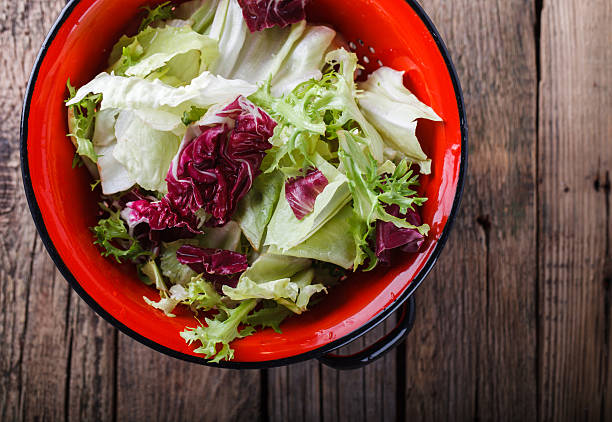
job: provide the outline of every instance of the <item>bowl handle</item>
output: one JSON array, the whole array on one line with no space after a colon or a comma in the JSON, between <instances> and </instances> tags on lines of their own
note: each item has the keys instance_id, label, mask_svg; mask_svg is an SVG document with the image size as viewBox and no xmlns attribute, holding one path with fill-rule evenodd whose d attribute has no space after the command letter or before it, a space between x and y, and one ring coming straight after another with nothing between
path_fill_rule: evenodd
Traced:
<instances>
[{"instance_id":1,"label":"bowl handle","mask_svg":"<svg viewBox=\"0 0 612 422\"><path fill-rule=\"evenodd\" d=\"M402 313L399 321L396 327L390 332L372 345L363 350L351 355L338 355L331 353L326 354L318 358L319 361L332 368L339 370L357 369L365 366L380 358L398 345L404 340L411 330L414 324L415 318L415 301L413 296L410 296L406 302L402 305Z\"/></svg>"}]
</instances>

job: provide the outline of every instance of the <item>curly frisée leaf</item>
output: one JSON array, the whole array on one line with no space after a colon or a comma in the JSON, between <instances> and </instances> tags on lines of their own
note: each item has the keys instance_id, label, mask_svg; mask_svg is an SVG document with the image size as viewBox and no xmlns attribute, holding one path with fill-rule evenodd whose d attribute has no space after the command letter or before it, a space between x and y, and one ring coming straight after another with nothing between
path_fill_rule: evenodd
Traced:
<instances>
[{"instance_id":1,"label":"curly fris\u00e9e leaf","mask_svg":"<svg viewBox=\"0 0 612 422\"><path fill-rule=\"evenodd\" d=\"M136 239L129 235L128 231L120 215L120 211L113 211L106 208L110 215L108 218L99 220L97 225L91 229L96 237L94 244L100 245L105 250L101 252L104 257L113 256L120 264L124 260L135 260L141 257L150 256L151 252L144 250Z\"/></svg>"},{"instance_id":2,"label":"curly fris\u00e9e leaf","mask_svg":"<svg viewBox=\"0 0 612 422\"><path fill-rule=\"evenodd\" d=\"M152 9L148 7L143 7L143 9L147 11L147 15L142 21L138 30L141 31L153 23L157 21L169 19L173 16L173 6L169 0L163 3Z\"/></svg>"},{"instance_id":3,"label":"curly fris\u00e9e leaf","mask_svg":"<svg viewBox=\"0 0 612 422\"><path fill-rule=\"evenodd\" d=\"M67 135L74 139L77 154L88 158L95 163L98 157L94 150L92 139L94 132L94 126L96 110L102 99L101 94L89 94L84 96L78 102L72 103L69 107L69 121L68 119L70 133ZM76 95L76 91L68 78L67 85L69 96L67 102L71 101Z\"/></svg>"},{"instance_id":4,"label":"curly fris\u00e9e leaf","mask_svg":"<svg viewBox=\"0 0 612 422\"><path fill-rule=\"evenodd\" d=\"M338 135L340 142L339 156L349 182L349 186L353 199L353 206L354 216L352 220L352 231L358 250L354 265L355 269L365 262L366 256L371 261L368 269L372 269L377 263L377 259L369 245L375 227L373 223L377 220L392 223L399 228L415 229L424 236L429 230L429 226L425 224L415 226L405 219L389 214L385 208L385 203L389 205L395 204L404 209L412 207L413 203L422 203L426 199L413 197L409 198L399 197L395 188L399 183L395 178L410 180L411 174L408 174L407 165L400 165L392 176L382 175L382 181L378 173L378 165L371 155L364 151L356 137L345 131L339 131Z\"/></svg>"},{"instance_id":5,"label":"curly fris\u00e9e leaf","mask_svg":"<svg viewBox=\"0 0 612 422\"><path fill-rule=\"evenodd\" d=\"M181 337L190 345L195 342L200 342L200 347L196 348L194 352L203 354L213 362L218 362L224 359L229 360L233 359L234 355L234 350L229 346L233 340L251 335L255 330L251 327L246 327L240 330L239 327L246 319L249 313L254 309L257 304L257 300L252 299L241 302L235 309L225 308L212 318L205 318L206 326L200 325L196 327L188 327L180 333Z\"/></svg>"}]
</instances>

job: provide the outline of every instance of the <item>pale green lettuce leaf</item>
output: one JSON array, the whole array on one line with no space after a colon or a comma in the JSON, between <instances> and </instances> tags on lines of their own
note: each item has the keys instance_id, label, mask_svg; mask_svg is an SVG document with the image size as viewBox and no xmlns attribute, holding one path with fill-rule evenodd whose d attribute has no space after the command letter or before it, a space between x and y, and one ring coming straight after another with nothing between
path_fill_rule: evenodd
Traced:
<instances>
[{"instance_id":1,"label":"pale green lettuce leaf","mask_svg":"<svg viewBox=\"0 0 612 422\"><path fill-rule=\"evenodd\" d=\"M180 285L173 285L166 294L160 292L160 300L156 302L151 300L145 296L143 296L144 301L149 305L164 312L165 315L169 317L174 317L176 316L172 313L176 307L183 301L187 299L188 294L184 287Z\"/></svg>"},{"instance_id":2,"label":"pale green lettuce leaf","mask_svg":"<svg viewBox=\"0 0 612 422\"><path fill-rule=\"evenodd\" d=\"M281 333L280 324L293 313L288 308L273 301L264 301L264 306L247 317L245 323L254 327L260 326L263 328L272 328L276 333Z\"/></svg>"},{"instance_id":3,"label":"pale green lettuce leaf","mask_svg":"<svg viewBox=\"0 0 612 422\"><path fill-rule=\"evenodd\" d=\"M130 176L126 168L118 161L113 157L113 152L117 142L115 134L115 126L118 110L112 109L107 109L99 111L96 115L95 127L92 141L96 155L98 156L97 166L103 194L110 195L130 189L135 184L135 180Z\"/></svg>"},{"instance_id":4,"label":"pale green lettuce leaf","mask_svg":"<svg viewBox=\"0 0 612 422\"><path fill-rule=\"evenodd\" d=\"M286 307L294 313L299 314L307 310L308 303L313 295L322 291L328 292L326 288L323 284L312 284L315 276L315 272L313 268L305 270L292 277L292 281L299 289L299 293L297 297L294 301L289 301L285 299L280 299L279 303Z\"/></svg>"},{"instance_id":5,"label":"pale green lettuce leaf","mask_svg":"<svg viewBox=\"0 0 612 422\"><path fill-rule=\"evenodd\" d=\"M254 85L244 81L225 79L207 72L203 72L188 85L179 87L173 87L158 80L151 81L133 77L124 77L102 73L78 90L75 96L67 104L75 104L91 93L102 93L101 111L108 108L119 109L138 110L144 114L149 114L153 116L148 123L154 125L155 120L162 119L164 129L169 131L181 126L183 113L194 107L207 108L215 104L231 102L240 95L248 96L257 89ZM146 121L141 113L140 118ZM161 125L156 127L161 130Z\"/></svg>"},{"instance_id":6,"label":"pale green lettuce leaf","mask_svg":"<svg viewBox=\"0 0 612 422\"><path fill-rule=\"evenodd\" d=\"M264 174L259 175L255 180L251 189L241 201L236 212L233 217L237 221L245 236L255 250L259 251L261 247L261 243L267 226L271 218L280 195L284 181L283 174L277 171L272 173Z\"/></svg>"},{"instance_id":7,"label":"pale green lettuce leaf","mask_svg":"<svg viewBox=\"0 0 612 422\"><path fill-rule=\"evenodd\" d=\"M275 246L270 246L268 252L272 254L280 254L297 257L308 258L335 264L346 269L353 267L357 251L354 239L351 233L352 227L350 223L350 219L353 211L351 205L346 205L337 214L305 241L298 245L283 251Z\"/></svg>"},{"instance_id":8,"label":"pale green lettuce leaf","mask_svg":"<svg viewBox=\"0 0 612 422\"><path fill-rule=\"evenodd\" d=\"M403 72L397 71L387 67L381 67L371 74L366 81L358 84L362 92L358 94L359 105L365 116L381 133L384 141L391 149L399 151L403 156L420 165L422 174L430 174L431 162L423 151L416 136L417 119L427 119L435 121L442 120L431 108L423 103L403 85Z\"/></svg>"},{"instance_id":9,"label":"pale green lettuce leaf","mask_svg":"<svg viewBox=\"0 0 612 422\"><path fill-rule=\"evenodd\" d=\"M271 299L276 300L283 299L287 299L293 302L296 300L299 292L298 286L291 282L291 278L286 278L259 283L254 282L246 276L241 276L237 286L233 288L226 285L223 286L223 293L233 300L242 300L254 298L261 299Z\"/></svg>"},{"instance_id":10,"label":"pale green lettuce leaf","mask_svg":"<svg viewBox=\"0 0 612 422\"><path fill-rule=\"evenodd\" d=\"M114 158L124 166L132 180L142 187L148 190L163 192L167 191L165 179L173 158L177 151L180 143L180 138L172 133L159 131L151 128L131 111L125 110L120 113L115 126L115 132L117 143L113 151Z\"/></svg>"},{"instance_id":11,"label":"pale green lettuce leaf","mask_svg":"<svg viewBox=\"0 0 612 422\"><path fill-rule=\"evenodd\" d=\"M167 65L174 58L194 51L196 55L189 55L190 62L196 62L198 71L203 71L218 57L217 42L209 37L202 35L186 26L180 27L166 26L159 28L148 27L132 38L123 37L114 48L111 57L117 57L120 51L124 54L123 50L125 45L132 46L135 42L140 47L137 51L131 53L129 63L125 64L125 59L121 58L110 68L119 74L144 78L153 72ZM185 78L184 82L190 80ZM183 59L182 64L186 64Z\"/></svg>"},{"instance_id":12,"label":"pale green lettuce leaf","mask_svg":"<svg viewBox=\"0 0 612 422\"><path fill-rule=\"evenodd\" d=\"M187 285L187 291L182 303L189 306L194 310L202 310L207 311L212 309L225 307L224 306L222 298L211 283L205 280L201 274L193 277Z\"/></svg>"},{"instance_id":13,"label":"pale green lettuce leaf","mask_svg":"<svg viewBox=\"0 0 612 422\"><path fill-rule=\"evenodd\" d=\"M315 167L325 175L329 183L317 197L315 203L313 211L301 220L297 219L285 197L284 185L276 208L268 226L265 245L274 246L278 250L284 252L300 244L310 237L326 223L350 201L350 193L347 178L332 165L317 154L313 158Z\"/></svg>"},{"instance_id":14,"label":"pale green lettuce leaf","mask_svg":"<svg viewBox=\"0 0 612 422\"><path fill-rule=\"evenodd\" d=\"M292 50L285 60L277 73L275 73L271 81L271 90L273 95L280 96L292 91L297 86L301 83L310 79L320 80L322 76L321 69L325 62L325 55L336 34L331 28L324 26L315 26L307 25L303 34L295 44Z\"/></svg>"},{"instance_id":15,"label":"pale green lettuce leaf","mask_svg":"<svg viewBox=\"0 0 612 422\"><path fill-rule=\"evenodd\" d=\"M243 17L242 10L237 1L238 0L220 0L215 16L206 34L211 38L218 42L218 47L219 55L209 68L213 74L220 75L230 75L237 61L246 37L249 32Z\"/></svg>"},{"instance_id":16,"label":"pale green lettuce leaf","mask_svg":"<svg viewBox=\"0 0 612 422\"><path fill-rule=\"evenodd\" d=\"M311 265L311 261L308 259L285 256L277 255L268 253L264 253L257 258L249 268L245 271L244 276L257 283L286 278L289 278L295 274L307 268Z\"/></svg>"},{"instance_id":17,"label":"pale green lettuce leaf","mask_svg":"<svg viewBox=\"0 0 612 422\"><path fill-rule=\"evenodd\" d=\"M246 320L248 314L254 309L257 304L257 300L253 299L241 302L236 308L232 309L225 308L225 312L220 312L212 318L206 318L206 322L207 326L200 325L194 328L188 327L180 334L188 344L199 341L202 344L194 352L203 354L213 362L218 362L223 359L230 360L234 358L234 352L229 345L235 339L247 336L253 333L254 329L247 327L242 330L238 330L239 325ZM217 351L217 345L221 345L221 349Z\"/></svg>"}]
</instances>

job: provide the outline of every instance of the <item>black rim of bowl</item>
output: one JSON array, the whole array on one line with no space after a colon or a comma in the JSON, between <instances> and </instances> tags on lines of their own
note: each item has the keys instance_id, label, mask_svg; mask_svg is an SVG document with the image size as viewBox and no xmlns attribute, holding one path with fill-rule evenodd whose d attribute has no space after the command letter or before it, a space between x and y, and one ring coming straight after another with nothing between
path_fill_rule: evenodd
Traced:
<instances>
[{"instance_id":1,"label":"black rim of bowl","mask_svg":"<svg viewBox=\"0 0 612 422\"><path fill-rule=\"evenodd\" d=\"M155 350L182 360L214 367L241 369L260 369L286 365L316 358L335 350L357 339L381 323L401 306L423 281L435 264L446 242L459 209L467 168L467 146L468 134L463 97L458 77L448 51L435 26L419 4L414 0L406 0L425 25L434 39L445 62L454 87L460 120L461 142L460 171L453 206L441 236L427 262L407 288L394 302L365 324L339 339L307 352L285 358L265 361L247 362L224 361L217 363L212 363L204 358L182 353L155 342L132 330L116 319L104 309L84 290L65 264L54 246L46 229L34 192L30 176L27 149L28 129L27 125L31 100L41 65L49 48L60 28L77 5L82 0L71 0L63 10L48 34L38 54L27 86L20 127L20 159L25 192L29 207L39 234L49 254L61 273L80 297L102 317L125 334Z\"/></svg>"}]
</instances>

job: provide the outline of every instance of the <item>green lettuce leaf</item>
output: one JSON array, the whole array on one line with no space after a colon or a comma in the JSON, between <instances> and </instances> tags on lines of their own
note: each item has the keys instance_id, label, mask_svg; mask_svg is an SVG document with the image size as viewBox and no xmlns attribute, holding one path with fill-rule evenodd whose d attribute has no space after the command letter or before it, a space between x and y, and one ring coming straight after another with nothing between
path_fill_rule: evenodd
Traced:
<instances>
[{"instance_id":1,"label":"green lettuce leaf","mask_svg":"<svg viewBox=\"0 0 612 422\"><path fill-rule=\"evenodd\" d=\"M240 301L241 300L256 298L257 299L271 299L276 300L283 299L287 299L294 303L297 298L299 290L296 284L291 282L291 278L286 278L257 283L243 275L235 288L230 287L226 285L223 286L223 293L231 299Z\"/></svg>"},{"instance_id":2,"label":"green lettuce leaf","mask_svg":"<svg viewBox=\"0 0 612 422\"><path fill-rule=\"evenodd\" d=\"M223 359L230 360L234 358L234 352L230 345L233 340L250 335L254 332L253 328L248 326L239 331L239 325L246 320L248 314L254 309L257 304L257 300L252 299L241 302L236 308L231 309L227 308L220 312L212 318L205 318L206 326L201 325L192 328L188 327L180 334L188 344L199 342L202 344L194 352L203 354L213 362L218 362Z\"/></svg>"},{"instance_id":3,"label":"green lettuce leaf","mask_svg":"<svg viewBox=\"0 0 612 422\"><path fill-rule=\"evenodd\" d=\"M127 228L120 216L120 212L111 210L101 205L103 209L111 215L108 218L99 220L97 225L91 229L96 237L94 244L100 245L103 249L102 256L112 256L120 263L126 260L134 260L140 257L146 256L150 256L151 252L144 250L136 239L129 235Z\"/></svg>"},{"instance_id":4,"label":"green lettuce leaf","mask_svg":"<svg viewBox=\"0 0 612 422\"><path fill-rule=\"evenodd\" d=\"M245 323L253 327L272 328L276 333L281 333L280 325L286 318L292 314L291 310L284 306L280 305L273 301L264 301L264 305L261 309L254 311L251 315L247 316Z\"/></svg>"},{"instance_id":5,"label":"green lettuce leaf","mask_svg":"<svg viewBox=\"0 0 612 422\"><path fill-rule=\"evenodd\" d=\"M313 158L315 167L325 175L329 183L317 197L315 203L313 211L301 220L297 219L285 197L283 186L277 206L268 226L265 245L273 246L283 253L300 244L310 237L341 210L350 200L350 193L347 178L332 165L317 154Z\"/></svg>"},{"instance_id":6,"label":"green lettuce leaf","mask_svg":"<svg viewBox=\"0 0 612 422\"><path fill-rule=\"evenodd\" d=\"M157 130L171 131L184 126L181 121L182 115L193 107L207 108L215 104L223 104L232 101L240 95L248 96L256 90L255 86L247 82L238 80L229 80L215 76L208 72L204 72L192 80L189 85L178 87L173 87L158 80L150 81L139 78L118 76L102 73L78 90L73 98L66 104L70 106L78 103L90 94L102 94L101 109L113 109L130 110L139 113L139 117L149 125Z\"/></svg>"},{"instance_id":7,"label":"green lettuce leaf","mask_svg":"<svg viewBox=\"0 0 612 422\"><path fill-rule=\"evenodd\" d=\"M147 12L147 16L144 17L140 25L139 31L141 31L153 23L162 20L170 19L173 15L173 6L169 0L163 3L152 9L145 6L144 8Z\"/></svg>"},{"instance_id":8,"label":"green lettuce leaf","mask_svg":"<svg viewBox=\"0 0 612 422\"><path fill-rule=\"evenodd\" d=\"M222 298L211 283L205 280L202 275L199 275L192 278L192 280L187 285L187 292L186 297L183 301L184 304L188 305L195 310L202 310L207 311L213 309L225 307L224 306Z\"/></svg>"},{"instance_id":9,"label":"green lettuce leaf","mask_svg":"<svg viewBox=\"0 0 612 422\"><path fill-rule=\"evenodd\" d=\"M314 270L310 268L311 261L307 259L276 255L265 252L242 275L236 287L223 286L223 293L233 300L260 299L274 300L296 313L305 311L311 296L315 293L326 289L322 284L312 285L314 277Z\"/></svg>"},{"instance_id":10,"label":"green lettuce leaf","mask_svg":"<svg viewBox=\"0 0 612 422\"><path fill-rule=\"evenodd\" d=\"M69 104L68 123L70 133L67 135L73 138L73 142L77 148L76 153L81 156L87 158L94 163L97 161L98 157L94 150L92 139L94 132L94 125L96 114L96 109L102 99L100 95L93 94L89 94L84 96L77 101ZM67 104L73 100L77 93L74 87L70 83L69 79L66 84L69 91L69 98Z\"/></svg>"},{"instance_id":11,"label":"green lettuce leaf","mask_svg":"<svg viewBox=\"0 0 612 422\"><path fill-rule=\"evenodd\" d=\"M346 205L331 219L311 236L306 240L298 245L283 251L275 246L270 246L268 252L272 254L279 254L297 257L314 259L320 261L332 263L344 268L349 269L353 267L357 251L357 247L352 232L351 218L353 213L351 205Z\"/></svg>"},{"instance_id":12,"label":"green lettuce leaf","mask_svg":"<svg viewBox=\"0 0 612 422\"><path fill-rule=\"evenodd\" d=\"M400 151L400 157L405 157L420 165L421 173L430 174L431 162L423 151L416 136L417 119L427 119L435 121L443 120L428 106L419 101L403 84L403 73L387 67L381 67L371 74L366 81L358 84L361 91L358 95L359 106L366 117L380 132L386 145L395 151Z\"/></svg>"},{"instance_id":13,"label":"green lettuce leaf","mask_svg":"<svg viewBox=\"0 0 612 422\"><path fill-rule=\"evenodd\" d=\"M363 263L366 257L370 258L370 269L378 263L368 245L368 240L373 233L374 227L373 223L377 220L394 223L397 227L415 229L419 230L420 234L426 235L429 229L427 223L417 227L400 218L391 215L385 211L385 204L396 204L402 209L423 203L426 199L414 197L401 197L401 193L414 192L409 188L416 180L409 171L406 163L400 164L392 176L386 175L380 176L376 160L361 147L365 141L345 131L339 131L338 135L340 142L339 157L349 182L349 186L353 201L353 212L354 216L350 221L355 242L359 249L355 262L354 269Z\"/></svg>"},{"instance_id":14,"label":"green lettuce leaf","mask_svg":"<svg viewBox=\"0 0 612 422\"><path fill-rule=\"evenodd\" d=\"M125 110L120 113L115 126L115 131L117 142L113 150L113 157L124 166L132 180L145 189L153 191L167 192L167 187L165 179L173 158L177 152L181 139L173 133L155 130L149 126L132 111Z\"/></svg>"},{"instance_id":15,"label":"green lettuce leaf","mask_svg":"<svg viewBox=\"0 0 612 422\"><path fill-rule=\"evenodd\" d=\"M259 251L261 247L261 243L267 226L272 216L284 183L284 178L281 172L277 171L272 173L264 174L259 175L255 180L251 189L241 201L236 212L233 217L237 221L245 236L255 250Z\"/></svg>"},{"instance_id":16,"label":"green lettuce leaf","mask_svg":"<svg viewBox=\"0 0 612 422\"><path fill-rule=\"evenodd\" d=\"M160 28L148 27L134 37L129 38L124 36L115 46L111 55L111 60L119 56L118 60L110 67L115 74L123 76L134 76L145 78L153 72L169 65L162 73L166 75L173 75L178 83L187 83L206 69L218 56L217 44L215 40L200 34L186 26L180 27L167 26ZM169 64L174 58L179 59L179 63Z\"/></svg>"}]
</instances>

